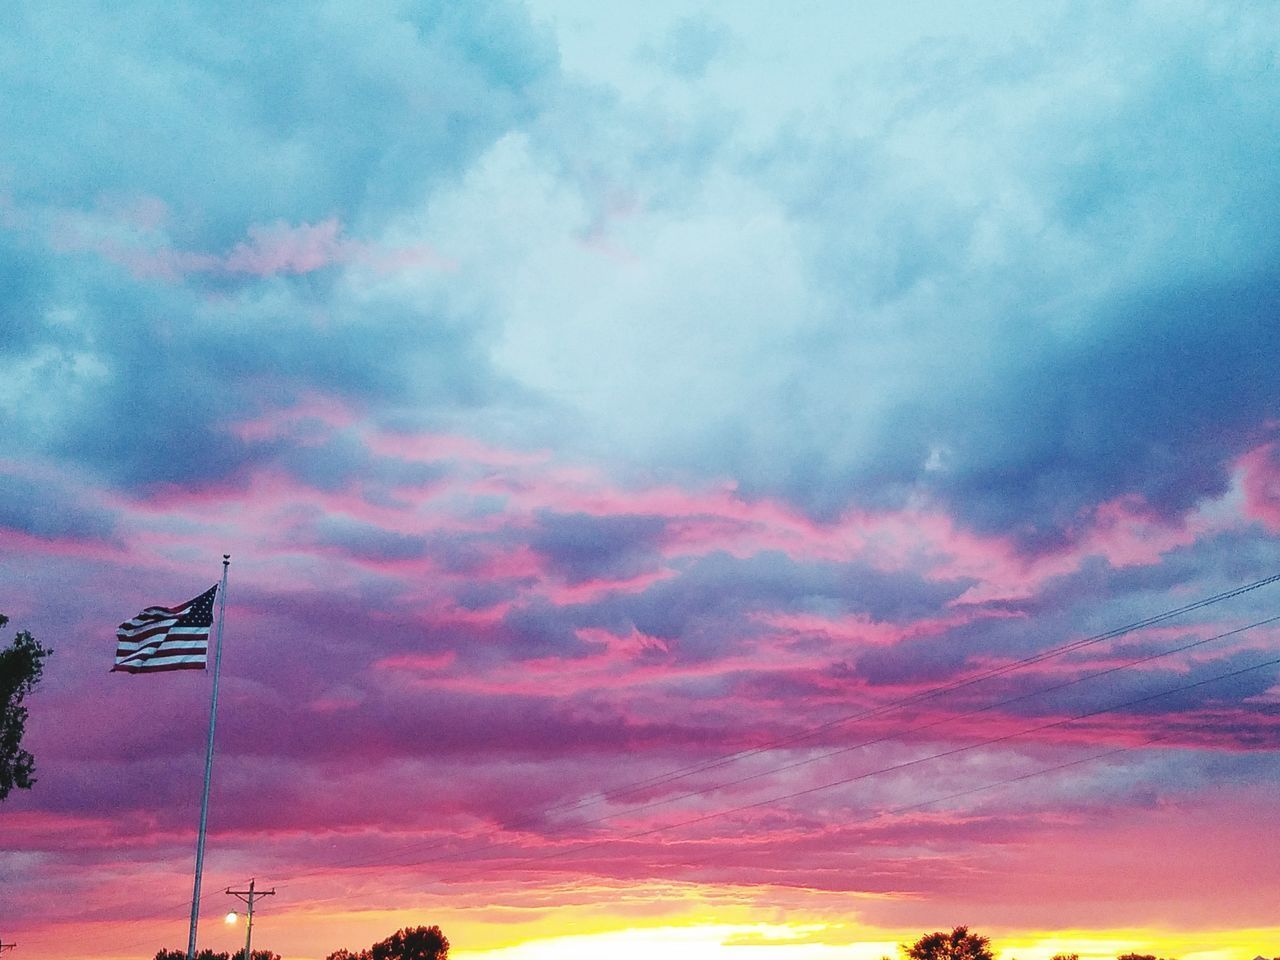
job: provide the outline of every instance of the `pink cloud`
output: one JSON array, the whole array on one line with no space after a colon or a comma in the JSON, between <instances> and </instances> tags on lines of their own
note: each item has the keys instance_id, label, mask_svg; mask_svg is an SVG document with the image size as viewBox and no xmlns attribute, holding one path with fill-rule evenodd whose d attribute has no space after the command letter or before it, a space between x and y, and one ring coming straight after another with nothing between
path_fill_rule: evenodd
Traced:
<instances>
[{"instance_id":1,"label":"pink cloud","mask_svg":"<svg viewBox=\"0 0 1280 960\"><path fill-rule=\"evenodd\" d=\"M1261 522L1272 532L1280 531L1280 444L1273 443L1258 447L1248 452L1236 462L1240 474L1244 493L1246 515Z\"/></svg>"},{"instance_id":2,"label":"pink cloud","mask_svg":"<svg viewBox=\"0 0 1280 960\"><path fill-rule=\"evenodd\" d=\"M247 273L262 276L308 273L348 259L347 246L341 237L342 227L335 217L316 224L291 225L280 220L268 225L249 225L248 240L237 244L223 259L222 267L232 273Z\"/></svg>"},{"instance_id":3,"label":"pink cloud","mask_svg":"<svg viewBox=\"0 0 1280 960\"><path fill-rule=\"evenodd\" d=\"M1129 495L1098 504L1085 520L1085 528L1074 550L1076 554L1086 556L1095 555L1104 557L1115 568L1155 565L1165 555L1175 549L1193 543L1211 529L1211 523L1201 515L1193 513L1173 521L1160 518L1138 495Z\"/></svg>"},{"instance_id":4,"label":"pink cloud","mask_svg":"<svg viewBox=\"0 0 1280 960\"><path fill-rule=\"evenodd\" d=\"M68 214L55 218L48 232L48 243L58 253L92 252L109 261L123 267L138 279L157 279L173 282L188 274L214 271L220 268L220 259L212 254L174 249L157 241L145 233L140 236L134 224L126 224L122 231L115 223L105 224L87 216Z\"/></svg>"},{"instance_id":5,"label":"pink cloud","mask_svg":"<svg viewBox=\"0 0 1280 960\"><path fill-rule=\"evenodd\" d=\"M68 535L60 536L40 537L0 526L0 548L14 556L18 555L57 557L90 561L118 561L125 551L121 546L96 537L84 539Z\"/></svg>"},{"instance_id":6,"label":"pink cloud","mask_svg":"<svg viewBox=\"0 0 1280 960\"><path fill-rule=\"evenodd\" d=\"M332 217L315 224L302 223L295 225L283 221L248 226L248 239L239 243L217 262L217 269L228 273L261 276L311 273L334 265L353 264L365 266L385 274L428 269L437 272L452 272L458 269L457 261L443 256L428 245L390 246L347 238L340 222Z\"/></svg>"},{"instance_id":7,"label":"pink cloud","mask_svg":"<svg viewBox=\"0 0 1280 960\"><path fill-rule=\"evenodd\" d=\"M436 462L444 460L464 461L492 467L549 466L552 458L550 451L530 452L500 447L469 437L458 435L371 431L367 439L370 450L380 455L413 462Z\"/></svg>"},{"instance_id":8,"label":"pink cloud","mask_svg":"<svg viewBox=\"0 0 1280 960\"><path fill-rule=\"evenodd\" d=\"M973 608L942 617L922 618L904 624L876 621L864 614L855 614L838 617L829 617L805 613L760 613L754 618L787 634L819 634L840 643L852 643L857 646L890 646L903 640L938 635L960 626L988 619L1019 619L1022 615L1011 611L996 609L987 610Z\"/></svg>"},{"instance_id":9,"label":"pink cloud","mask_svg":"<svg viewBox=\"0 0 1280 960\"><path fill-rule=\"evenodd\" d=\"M246 441L274 440L288 437L305 445L319 445L336 431L351 427L358 422L360 414L349 401L310 391L290 406L274 409L256 418L229 425L228 431Z\"/></svg>"},{"instance_id":10,"label":"pink cloud","mask_svg":"<svg viewBox=\"0 0 1280 960\"><path fill-rule=\"evenodd\" d=\"M388 247L352 241L347 246L349 259L353 262L370 268L382 274L389 274L426 269L436 272L452 273L457 271L460 265L456 259L444 256L432 246L424 244L395 247Z\"/></svg>"},{"instance_id":11,"label":"pink cloud","mask_svg":"<svg viewBox=\"0 0 1280 960\"><path fill-rule=\"evenodd\" d=\"M344 264L360 265L384 274L412 271L454 272L459 268L456 260L442 255L428 244L394 246L349 238L336 216L313 223L292 224L282 220L247 226L246 237L224 253L182 249L173 246L167 232L171 215L167 205L156 197L102 198L93 211L69 210L55 213L44 231L46 241L56 253L91 252L125 268L137 279L177 282L192 274L215 274L263 277L305 274ZM9 220L28 226L33 219L10 205L3 210Z\"/></svg>"},{"instance_id":12,"label":"pink cloud","mask_svg":"<svg viewBox=\"0 0 1280 960\"><path fill-rule=\"evenodd\" d=\"M411 672L432 673L447 669L454 664L457 658L456 652L450 651L436 654L402 654L377 660L373 665L375 669L407 670Z\"/></svg>"},{"instance_id":13,"label":"pink cloud","mask_svg":"<svg viewBox=\"0 0 1280 960\"><path fill-rule=\"evenodd\" d=\"M675 578L679 575L674 570L662 569L620 579L596 578L569 585L552 585L545 594L558 605L567 605L591 603L611 594L627 593L634 594L643 593L657 583ZM538 574L545 579L550 579L546 571L539 569Z\"/></svg>"}]
</instances>

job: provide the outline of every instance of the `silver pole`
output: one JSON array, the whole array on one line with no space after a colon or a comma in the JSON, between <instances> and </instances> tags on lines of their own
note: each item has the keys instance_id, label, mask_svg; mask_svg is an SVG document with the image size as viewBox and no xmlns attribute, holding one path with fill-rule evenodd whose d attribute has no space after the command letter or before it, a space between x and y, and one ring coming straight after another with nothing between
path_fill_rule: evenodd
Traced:
<instances>
[{"instance_id":1,"label":"silver pole","mask_svg":"<svg viewBox=\"0 0 1280 960\"><path fill-rule=\"evenodd\" d=\"M194 884L190 920L187 960L194 960L195 956L200 895L214 744L214 737L218 696L228 570L231 555L223 555L223 572L218 594L219 608L215 653L215 663L208 734L201 808L195 866Z\"/></svg>"}]
</instances>

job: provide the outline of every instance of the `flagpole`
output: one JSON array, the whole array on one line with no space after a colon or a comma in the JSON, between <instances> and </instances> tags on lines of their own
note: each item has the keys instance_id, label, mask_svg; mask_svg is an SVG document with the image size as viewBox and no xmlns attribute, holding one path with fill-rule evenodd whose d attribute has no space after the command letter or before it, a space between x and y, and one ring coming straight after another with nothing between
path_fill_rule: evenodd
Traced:
<instances>
[{"instance_id":1,"label":"flagpole","mask_svg":"<svg viewBox=\"0 0 1280 960\"><path fill-rule=\"evenodd\" d=\"M187 953L187 960L194 960L195 954L200 895L214 744L214 738L219 685L225 603L230 555L224 554L222 577L218 593L219 609L216 637L215 660L202 798L195 864L195 871Z\"/></svg>"}]
</instances>

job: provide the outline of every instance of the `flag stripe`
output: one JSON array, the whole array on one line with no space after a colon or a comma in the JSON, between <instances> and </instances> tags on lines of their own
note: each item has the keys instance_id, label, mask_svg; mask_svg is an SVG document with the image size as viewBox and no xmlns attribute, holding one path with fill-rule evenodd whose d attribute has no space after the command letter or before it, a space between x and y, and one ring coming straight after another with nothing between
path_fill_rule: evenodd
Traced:
<instances>
[{"instance_id":1,"label":"flag stripe","mask_svg":"<svg viewBox=\"0 0 1280 960\"><path fill-rule=\"evenodd\" d=\"M161 654L154 657L146 657L138 660L124 659L114 665L118 667L136 667L145 668L153 666L158 663L163 663L167 660L190 660L194 663L205 663L205 654L199 650L174 650L174 652Z\"/></svg>"},{"instance_id":2,"label":"flag stripe","mask_svg":"<svg viewBox=\"0 0 1280 960\"><path fill-rule=\"evenodd\" d=\"M204 659L196 661L168 662L144 666L113 666L112 671L124 672L132 674L142 673L172 671L176 670L191 669L204 670L206 665Z\"/></svg>"},{"instance_id":3,"label":"flag stripe","mask_svg":"<svg viewBox=\"0 0 1280 960\"><path fill-rule=\"evenodd\" d=\"M174 619L161 623L131 631L122 629L117 632L118 637L127 637L131 640L143 640L152 636L166 634L178 621Z\"/></svg>"},{"instance_id":4,"label":"flag stripe","mask_svg":"<svg viewBox=\"0 0 1280 960\"><path fill-rule=\"evenodd\" d=\"M200 598L196 598L183 604L173 607L148 607L127 621L119 626L123 629L141 622L147 622L179 616Z\"/></svg>"},{"instance_id":5,"label":"flag stripe","mask_svg":"<svg viewBox=\"0 0 1280 960\"><path fill-rule=\"evenodd\" d=\"M171 646L165 646L164 650L151 649L139 650L116 650L115 655L115 662L119 664L130 663L135 663L139 664L166 657L199 657L203 660L210 644L201 644L181 645L175 644Z\"/></svg>"},{"instance_id":6,"label":"flag stripe","mask_svg":"<svg viewBox=\"0 0 1280 960\"><path fill-rule=\"evenodd\" d=\"M153 634L148 634L140 637L118 638L118 649L124 649L135 650L145 646L151 646L165 641L166 637L180 643L184 638L193 639L207 638L208 628L174 627L157 637Z\"/></svg>"}]
</instances>

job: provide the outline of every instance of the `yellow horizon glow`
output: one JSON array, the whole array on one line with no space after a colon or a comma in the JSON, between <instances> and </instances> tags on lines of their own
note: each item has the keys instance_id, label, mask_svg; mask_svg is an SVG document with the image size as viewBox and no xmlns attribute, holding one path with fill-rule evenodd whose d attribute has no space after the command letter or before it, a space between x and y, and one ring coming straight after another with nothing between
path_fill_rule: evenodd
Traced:
<instances>
[{"instance_id":1,"label":"yellow horizon glow","mask_svg":"<svg viewBox=\"0 0 1280 960\"><path fill-rule=\"evenodd\" d=\"M633 927L614 931L542 938L511 946L492 949L450 951L454 960L600 960L648 960L658 954L665 960L743 960L748 956L779 960L878 960L899 955L899 945L929 931L923 930L890 938L844 942L846 934L836 933L834 943L820 943L825 926L757 923L753 924L701 924L689 926ZM1047 960L1057 953L1076 953L1083 960L1112 960L1122 953L1148 953L1185 960L1252 960L1257 956L1275 957L1280 943L1280 927L1172 933L1147 929L1058 931L992 938L997 960Z\"/></svg>"},{"instance_id":2,"label":"yellow horizon glow","mask_svg":"<svg viewBox=\"0 0 1280 960\"><path fill-rule=\"evenodd\" d=\"M630 928L616 931L536 940L510 947L479 951L450 951L455 960L599 960L602 956L615 960L651 960L655 955L667 960L741 960L745 944L732 942L744 937L752 938L752 950L766 949L769 960L831 960L836 957L846 960L875 960L896 948L895 944L864 943L853 946L787 942L797 932L789 926L769 924L735 925L726 924L683 927Z\"/></svg>"},{"instance_id":3,"label":"yellow horizon glow","mask_svg":"<svg viewBox=\"0 0 1280 960\"><path fill-rule=\"evenodd\" d=\"M895 897L858 895L784 887L721 887L674 883L640 885L614 883L536 888L455 890L423 896L400 890L395 907L336 911L326 897L309 902L300 895L293 905L264 914L258 945L294 960L321 960L339 947L360 950L404 927L438 924L452 942L452 960L648 960L656 954L668 960L900 960L899 945L961 921L991 940L997 960L1049 960L1056 953L1075 953L1083 960L1111 960L1128 952L1191 960L1253 960L1254 956L1280 957L1280 926L1237 928L1221 926L1176 930L1142 927L1050 930L984 923L981 917L940 908L937 919L888 925L867 921ZM115 920L92 923L93 935L74 935L75 949L33 954L32 960L137 960L137 948L123 949L142 939L136 925ZM238 949L235 930L220 923L201 927L201 946L220 950ZM915 917L931 915L918 903L897 905ZM157 934L156 944L167 942L167 935Z\"/></svg>"},{"instance_id":4,"label":"yellow horizon glow","mask_svg":"<svg viewBox=\"0 0 1280 960\"><path fill-rule=\"evenodd\" d=\"M722 922L703 916L637 918L579 910L547 914L532 923L495 924L492 919L464 918L468 910L365 911L311 916L304 926L302 914L276 916L264 927L261 948L276 950L292 960L320 960L342 945L359 950L401 927L438 922L452 942L451 960L649 960L657 954L664 960L872 960L900 957L899 946L946 924L923 925L907 930L875 928L844 920ZM1057 953L1077 953L1081 960L1112 960L1122 953L1148 953L1185 960L1252 960L1256 956L1280 956L1280 927L1172 931L1141 928L1098 930L1012 931L974 925L975 932L990 937L997 960L1047 960ZM137 960L137 950L127 954L107 948L95 952L60 952L63 960L78 958ZM219 936L210 936L201 946L226 949ZM32 960L46 960L54 954L36 952Z\"/></svg>"},{"instance_id":5,"label":"yellow horizon glow","mask_svg":"<svg viewBox=\"0 0 1280 960\"><path fill-rule=\"evenodd\" d=\"M1081 960L1112 960L1122 953L1147 953L1184 960L1253 960L1254 956L1280 957L1280 925L1248 928L1217 926L1178 930L1151 927L1038 929L984 923L979 916L945 917L911 926L870 924L867 917L893 898L780 887L709 886L679 883L607 884L510 889L471 888L420 896L402 890L397 906L374 910L338 910L300 898L293 907L272 914L262 942L294 960L320 960L339 946L359 950L403 927L437 923L451 940L453 960L628 960L660 954L664 960L877 960L900 957L899 945L959 922L990 938L997 960L1049 960L1056 953L1077 953Z\"/></svg>"}]
</instances>

